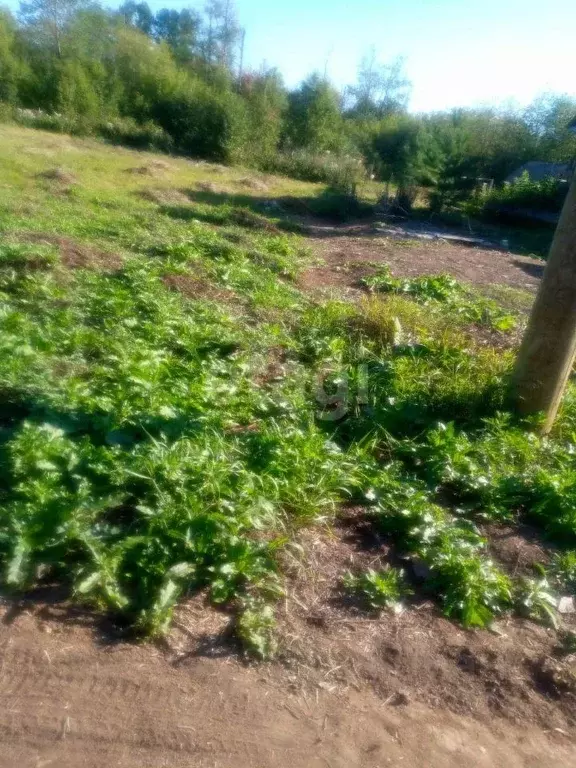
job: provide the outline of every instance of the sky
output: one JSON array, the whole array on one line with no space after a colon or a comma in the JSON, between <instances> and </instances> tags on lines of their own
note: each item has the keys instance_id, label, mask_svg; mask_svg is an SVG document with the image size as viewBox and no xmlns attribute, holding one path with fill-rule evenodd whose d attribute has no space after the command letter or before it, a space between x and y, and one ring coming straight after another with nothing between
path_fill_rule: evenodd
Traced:
<instances>
[{"instance_id":1,"label":"sky","mask_svg":"<svg viewBox=\"0 0 576 768\"><path fill-rule=\"evenodd\" d=\"M458 106L526 104L543 92L552 91L576 96L576 0L236 0L240 23L246 28L245 61L247 66L258 69L263 62L280 69L288 86L293 87L312 71L326 72L338 88L354 82L360 59L374 46L380 61L385 62L399 56L405 56L407 74L413 85L410 107L413 112L442 110ZM203 0L147 0L154 10L163 7L202 7ZM9 0L10 6L17 7L17 0Z\"/></svg>"}]
</instances>

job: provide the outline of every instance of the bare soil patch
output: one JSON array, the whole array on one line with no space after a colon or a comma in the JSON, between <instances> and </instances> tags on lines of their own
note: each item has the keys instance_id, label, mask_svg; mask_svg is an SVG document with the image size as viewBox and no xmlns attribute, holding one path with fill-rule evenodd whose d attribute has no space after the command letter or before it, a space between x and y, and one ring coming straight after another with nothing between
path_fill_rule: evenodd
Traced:
<instances>
[{"instance_id":1,"label":"bare soil patch","mask_svg":"<svg viewBox=\"0 0 576 768\"><path fill-rule=\"evenodd\" d=\"M170 169L170 165L168 163L161 160L154 160L144 165L128 168L124 172L135 175L155 177L163 175L163 173Z\"/></svg>"},{"instance_id":2,"label":"bare soil patch","mask_svg":"<svg viewBox=\"0 0 576 768\"><path fill-rule=\"evenodd\" d=\"M303 286L310 289L335 288L351 295L357 290L359 281L373 273L379 264L387 263L394 275L413 276L448 273L460 280L481 286L499 284L535 292L544 268L544 262L529 257L516 255L495 247L481 247L457 244L439 239L429 241L403 240L379 234L370 223L350 226L313 227L309 232L309 244L324 262L307 271L301 278Z\"/></svg>"},{"instance_id":3,"label":"bare soil patch","mask_svg":"<svg viewBox=\"0 0 576 768\"><path fill-rule=\"evenodd\" d=\"M515 526L489 524L482 527L483 534L488 541L489 550L492 556L503 568L510 575L534 576L536 572L535 565L548 565L554 550L549 544L545 543L537 529L525 524L519 524Z\"/></svg>"},{"instance_id":4,"label":"bare soil patch","mask_svg":"<svg viewBox=\"0 0 576 768\"><path fill-rule=\"evenodd\" d=\"M268 190L268 184L264 181L254 177L248 176L236 180L236 184L243 188L257 191L264 192Z\"/></svg>"},{"instance_id":5,"label":"bare soil patch","mask_svg":"<svg viewBox=\"0 0 576 768\"><path fill-rule=\"evenodd\" d=\"M176 205L180 206L185 205L189 205L190 202L188 197L177 189L167 188L160 189L150 189L142 190L139 194L141 197L149 201L163 206L168 205Z\"/></svg>"},{"instance_id":6,"label":"bare soil patch","mask_svg":"<svg viewBox=\"0 0 576 768\"><path fill-rule=\"evenodd\" d=\"M62 168L52 168L37 174L37 178L39 178L50 181L55 182L64 186L71 186L77 184L77 178L73 173Z\"/></svg>"},{"instance_id":7,"label":"bare soil patch","mask_svg":"<svg viewBox=\"0 0 576 768\"><path fill-rule=\"evenodd\" d=\"M123 262L119 255L102 251L90 246L77 242L70 238L49 233L25 233L18 238L29 243L49 244L56 246L60 253L62 266L72 269L86 268L107 271L112 271L120 268Z\"/></svg>"},{"instance_id":8,"label":"bare soil patch","mask_svg":"<svg viewBox=\"0 0 576 768\"><path fill-rule=\"evenodd\" d=\"M53 765L63 768L98 768L112 764L124 768L177 768L184 766L235 768L379 768L388 764L422 768L574 766L576 758L575 707L569 668L555 654L554 633L530 622L512 620L499 623L499 634L463 630L442 618L430 604L420 601L399 615L370 616L338 594L338 580L346 569L382 563L395 555L385 542L354 526L352 518L332 530L302 532L301 543L306 555L293 560L288 595L278 618L283 650L278 663L247 665L230 637L231 614L210 608L201 593L180 606L171 635L157 645L127 642L110 625L46 592L0 608L0 739L0 766L24 768Z\"/></svg>"},{"instance_id":9,"label":"bare soil patch","mask_svg":"<svg viewBox=\"0 0 576 768\"><path fill-rule=\"evenodd\" d=\"M187 298L192 300L205 299L217 301L226 304L234 303L240 301L234 292L219 288L202 277L183 274L167 274L162 279L165 285L170 289L179 292Z\"/></svg>"},{"instance_id":10,"label":"bare soil patch","mask_svg":"<svg viewBox=\"0 0 576 768\"><path fill-rule=\"evenodd\" d=\"M314 531L303 532L303 542L308 560L295 567L288 600L281 616L281 633L286 641L285 660L299 670L299 678L310 685L322 681L335 689L351 687L361 690L367 686L383 700L424 704L475 718L488 724L495 716L517 724L528 723L550 730L558 728L570 731L576 722L576 685L566 687L562 696L550 696L538 687L535 672L542 660L550 657L570 680L575 659L558 657L558 639L555 631L527 620L507 618L498 622L497 631L466 630L442 617L436 607L426 600L414 571L405 562L405 574L415 582L415 596L400 614L369 614L345 597L339 584L344 572L385 567L387 563L402 564L386 541L358 524L353 511L351 516L333 530L321 535Z\"/></svg>"}]
</instances>

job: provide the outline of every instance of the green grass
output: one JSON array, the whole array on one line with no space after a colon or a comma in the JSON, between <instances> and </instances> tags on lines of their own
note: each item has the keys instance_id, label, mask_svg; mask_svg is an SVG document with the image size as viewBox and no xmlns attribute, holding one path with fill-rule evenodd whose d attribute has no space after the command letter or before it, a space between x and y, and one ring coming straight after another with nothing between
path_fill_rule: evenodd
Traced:
<instances>
[{"instance_id":1,"label":"green grass","mask_svg":"<svg viewBox=\"0 0 576 768\"><path fill-rule=\"evenodd\" d=\"M237 196L208 202L188 194L181 217L143 192L150 188L181 196L200 182L240 187L245 172L166 158L157 178L125 172L127 168L153 166L156 156L111 149L95 142L7 127L0 148L0 453L0 559L2 589L20 591L41 583L66 584L73 599L113 613L117 620L148 636L168 631L174 606L185 596L203 588L213 603L233 609L235 630L248 652L266 658L275 652L273 607L285 588L280 554L300 526L333 520L341 502L353 500L424 577L413 588L432 597L446 615L469 626L486 626L500 613L516 611L549 621L548 590L572 585L568 559L546 583L521 581L491 560L478 524L530 520L550 539L573 548L576 537L576 395L571 387L553 437L540 439L506 412L512 353L476 344L467 327L484 322L506 334L501 304L474 296L451 280L405 281L359 303L317 302L298 290L295 278L312 257L299 238L279 228L274 206L259 212ZM394 602L395 578L356 574L354 585L372 601ZM318 187L267 177L267 196L316 195ZM88 268L68 269L66 247L83 247ZM38 178L38 172L64 166L75 183ZM53 235L69 238L60 249Z\"/></svg>"},{"instance_id":2,"label":"green grass","mask_svg":"<svg viewBox=\"0 0 576 768\"><path fill-rule=\"evenodd\" d=\"M504 312L497 302L481 295L476 291L460 283L451 276L446 274L408 278L393 278L388 265L382 265L375 274L364 281L372 291L408 296L436 311L448 312L453 320L487 326L495 330L504 331L511 330L515 325L515 319L511 314Z\"/></svg>"}]
</instances>

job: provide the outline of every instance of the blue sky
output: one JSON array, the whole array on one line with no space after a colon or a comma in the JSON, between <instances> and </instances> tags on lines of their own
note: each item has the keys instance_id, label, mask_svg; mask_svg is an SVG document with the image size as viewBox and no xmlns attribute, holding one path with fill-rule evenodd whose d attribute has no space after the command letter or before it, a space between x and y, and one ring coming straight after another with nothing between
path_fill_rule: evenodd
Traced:
<instances>
[{"instance_id":1,"label":"blue sky","mask_svg":"<svg viewBox=\"0 0 576 768\"><path fill-rule=\"evenodd\" d=\"M340 86L353 81L361 55L374 45L383 61L404 54L409 76L413 83L411 106L414 111L442 109L453 106L510 100L527 103L537 94L546 90L576 93L576 0L281 0L238 0L239 15L247 30L247 51L249 62L254 65L264 59L279 66L290 86L314 69L323 70L327 58L329 75Z\"/></svg>"},{"instance_id":2,"label":"blue sky","mask_svg":"<svg viewBox=\"0 0 576 768\"><path fill-rule=\"evenodd\" d=\"M374 45L382 62L400 55L406 56L406 68L413 85L411 107L412 111L437 110L451 107L512 101L524 105L544 90L576 95L576 0L236 0L240 22L246 29L246 64L256 68L264 61L280 68L288 85L293 86L314 69L323 71L326 63L329 76L339 87L353 82L361 56ZM150 7L201 7L203 3L196 0L149 0ZM17 6L16 0L11 0L12 8Z\"/></svg>"}]
</instances>

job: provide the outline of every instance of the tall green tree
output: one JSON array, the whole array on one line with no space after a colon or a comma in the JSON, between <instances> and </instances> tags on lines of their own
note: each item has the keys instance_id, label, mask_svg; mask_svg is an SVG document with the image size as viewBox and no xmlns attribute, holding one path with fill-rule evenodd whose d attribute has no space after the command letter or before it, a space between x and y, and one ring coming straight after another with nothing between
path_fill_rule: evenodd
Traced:
<instances>
[{"instance_id":1,"label":"tall green tree","mask_svg":"<svg viewBox=\"0 0 576 768\"><path fill-rule=\"evenodd\" d=\"M189 9L178 10L163 8L156 13L153 23L153 32L155 39L165 41L171 49L177 61L181 63L187 63L193 60L199 53L201 18L197 12Z\"/></svg>"},{"instance_id":2,"label":"tall green tree","mask_svg":"<svg viewBox=\"0 0 576 768\"><path fill-rule=\"evenodd\" d=\"M369 118L381 118L389 115L402 113L406 111L410 94L411 84L404 71L405 65L404 59L400 57L386 64L382 64L378 62L375 49L374 48L363 58L358 71L357 84L348 88L347 96L352 102L350 114L364 119Z\"/></svg>"},{"instance_id":3,"label":"tall green tree","mask_svg":"<svg viewBox=\"0 0 576 768\"><path fill-rule=\"evenodd\" d=\"M543 95L534 101L526 110L524 114L524 120L535 138L537 155L533 159L555 162L573 162L576 157L576 136L567 127L576 114L576 99L568 96L548 93Z\"/></svg>"},{"instance_id":4,"label":"tall green tree","mask_svg":"<svg viewBox=\"0 0 576 768\"><path fill-rule=\"evenodd\" d=\"M241 79L239 91L247 105L250 135L251 159L259 165L265 165L274 157L280 141L287 104L287 97L280 73L276 69L264 70L257 74L245 74Z\"/></svg>"},{"instance_id":5,"label":"tall green tree","mask_svg":"<svg viewBox=\"0 0 576 768\"><path fill-rule=\"evenodd\" d=\"M129 0L120 6L119 13L124 19L126 24L135 28L147 35L151 35L153 30L154 22L154 15L147 2L136 2L133 0Z\"/></svg>"},{"instance_id":6,"label":"tall green tree","mask_svg":"<svg viewBox=\"0 0 576 768\"><path fill-rule=\"evenodd\" d=\"M31 37L39 46L46 46L52 49L58 57L62 56L62 39L71 20L80 9L89 7L91 0L30 0L22 2L20 8L20 18L28 28Z\"/></svg>"},{"instance_id":7,"label":"tall green tree","mask_svg":"<svg viewBox=\"0 0 576 768\"><path fill-rule=\"evenodd\" d=\"M28 70L27 66L18 49L17 42L18 30L14 19L9 12L0 9L0 101L11 103L17 103L20 85Z\"/></svg>"},{"instance_id":8,"label":"tall green tree","mask_svg":"<svg viewBox=\"0 0 576 768\"><path fill-rule=\"evenodd\" d=\"M290 94L286 134L286 140L290 146L307 148L316 151L339 151L346 142L340 97L338 93L326 79L315 73L307 78L298 89Z\"/></svg>"}]
</instances>

